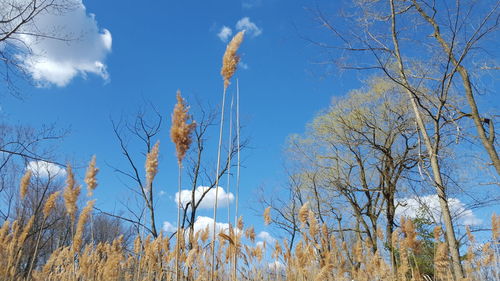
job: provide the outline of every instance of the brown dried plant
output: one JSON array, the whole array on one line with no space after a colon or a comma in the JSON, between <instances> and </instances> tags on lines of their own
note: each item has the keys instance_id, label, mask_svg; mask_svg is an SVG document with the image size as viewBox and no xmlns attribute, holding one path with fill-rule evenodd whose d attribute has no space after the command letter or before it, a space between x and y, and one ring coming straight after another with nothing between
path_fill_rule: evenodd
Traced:
<instances>
[{"instance_id":1,"label":"brown dried plant","mask_svg":"<svg viewBox=\"0 0 500 281\"><path fill-rule=\"evenodd\" d=\"M231 77L233 76L237 68L240 58L237 54L237 52L243 40L245 31L241 31L235 35L232 39L227 46L223 57L222 64L221 74L224 80L224 88L227 88L229 86Z\"/></svg>"},{"instance_id":2,"label":"brown dried plant","mask_svg":"<svg viewBox=\"0 0 500 281\"><path fill-rule=\"evenodd\" d=\"M265 225L269 225L271 222L271 215L270 217L271 206L270 206L265 209L263 214L264 222Z\"/></svg>"},{"instance_id":3,"label":"brown dried plant","mask_svg":"<svg viewBox=\"0 0 500 281\"><path fill-rule=\"evenodd\" d=\"M86 206L82 211L79 217L75 234L73 240L72 248L75 252L79 251L82 245L82 239L85 225L92 212L95 201L96 200L91 200L93 201L88 201Z\"/></svg>"},{"instance_id":4,"label":"brown dried plant","mask_svg":"<svg viewBox=\"0 0 500 281\"><path fill-rule=\"evenodd\" d=\"M20 188L20 193L21 199L24 199L27 193L32 173L31 170L27 170L21 179Z\"/></svg>"},{"instance_id":5,"label":"brown dried plant","mask_svg":"<svg viewBox=\"0 0 500 281\"><path fill-rule=\"evenodd\" d=\"M43 211L44 219L46 219L50 214L55 207L56 203L56 201L60 193L60 191L56 191L50 195L44 205Z\"/></svg>"},{"instance_id":6,"label":"brown dried plant","mask_svg":"<svg viewBox=\"0 0 500 281\"><path fill-rule=\"evenodd\" d=\"M176 147L176 154L178 163L182 163L186 153L189 149L190 145L192 141L191 135L196 126L196 122L187 123L191 118L188 112L189 108L186 104L184 99L182 98L180 90L178 90L176 95L177 101L172 114L172 125L170 131L170 136L172 141Z\"/></svg>"},{"instance_id":7,"label":"brown dried plant","mask_svg":"<svg viewBox=\"0 0 500 281\"><path fill-rule=\"evenodd\" d=\"M147 183L145 187L149 189L158 171L158 165L159 145L159 141L157 141L149 153L147 153L145 165L146 177L146 178Z\"/></svg>"},{"instance_id":8,"label":"brown dried plant","mask_svg":"<svg viewBox=\"0 0 500 281\"><path fill-rule=\"evenodd\" d=\"M75 180L71 165L69 164L68 163L67 169L67 173L66 186L63 193L64 200L67 213L70 217L72 222L74 222L77 208L77 202L79 194L80 194L81 188L80 186L75 186Z\"/></svg>"},{"instance_id":9,"label":"brown dried plant","mask_svg":"<svg viewBox=\"0 0 500 281\"><path fill-rule=\"evenodd\" d=\"M87 169L84 181L87 185L87 197L91 197L93 194L93 192L97 186L97 183L96 176L99 170L96 166L96 156L94 155L91 160Z\"/></svg>"}]
</instances>

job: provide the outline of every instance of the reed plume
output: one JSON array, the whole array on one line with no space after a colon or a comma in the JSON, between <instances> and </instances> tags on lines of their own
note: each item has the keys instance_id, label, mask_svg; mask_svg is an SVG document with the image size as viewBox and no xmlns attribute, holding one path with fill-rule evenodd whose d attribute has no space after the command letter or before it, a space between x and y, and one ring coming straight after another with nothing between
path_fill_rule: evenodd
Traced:
<instances>
[{"instance_id":1,"label":"reed plume","mask_svg":"<svg viewBox=\"0 0 500 281\"><path fill-rule=\"evenodd\" d=\"M98 182L97 184L96 176L99 170L96 166L96 156L94 155L91 160L87 169L84 181L87 185L87 196L90 197L93 195L93 192L97 186Z\"/></svg>"},{"instance_id":2,"label":"reed plume","mask_svg":"<svg viewBox=\"0 0 500 281\"><path fill-rule=\"evenodd\" d=\"M271 215L270 217L271 206L268 206L264 211L263 215L264 219L264 223L265 225L269 225L271 222Z\"/></svg>"},{"instance_id":3,"label":"reed plume","mask_svg":"<svg viewBox=\"0 0 500 281\"><path fill-rule=\"evenodd\" d=\"M60 193L60 191L56 191L50 195L44 205L43 212L44 218L46 219L50 214L54 208L56 203L56 201Z\"/></svg>"},{"instance_id":4,"label":"reed plume","mask_svg":"<svg viewBox=\"0 0 500 281\"><path fill-rule=\"evenodd\" d=\"M27 170L26 172L21 179L20 188L20 193L21 199L24 199L27 193L32 173L31 170Z\"/></svg>"},{"instance_id":5,"label":"reed plume","mask_svg":"<svg viewBox=\"0 0 500 281\"><path fill-rule=\"evenodd\" d=\"M196 126L195 122L188 123L188 120L191 118L188 112L189 108L186 104L184 99L182 98L180 90L178 90L176 95L177 101L173 111L172 118L172 124L170 132L170 136L173 143L175 144L178 163L181 163L184 158L186 153L189 149L190 145L192 141L191 135Z\"/></svg>"},{"instance_id":6,"label":"reed plume","mask_svg":"<svg viewBox=\"0 0 500 281\"><path fill-rule=\"evenodd\" d=\"M233 76L237 68L240 58L237 54L237 52L243 40L244 34L245 31L241 31L235 35L227 46L223 58L222 65L221 74L224 80L224 88L227 88L229 86L231 77Z\"/></svg>"},{"instance_id":7,"label":"reed plume","mask_svg":"<svg viewBox=\"0 0 500 281\"><path fill-rule=\"evenodd\" d=\"M188 123L188 121L191 117L188 112L189 108L186 104L184 99L182 98L180 90L178 90L176 95L177 101L172 114L172 124L170 132L170 137L176 148L176 154L178 162L178 191L177 222L177 232L176 255L176 280L180 280L179 264L181 241L180 215L181 201L181 186L182 162L192 142L191 135L196 126L195 122Z\"/></svg>"},{"instance_id":8,"label":"reed plume","mask_svg":"<svg viewBox=\"0 0 500 281\"><path fill-rule=\"evenodd\" d=\"M146 182L147 180L146 188L149 190L157 173L158 169L158 163L159 145L159 141L157 141L149 153L147 153L145 165L146 175Z\"/></svg>"},{"instance_id":9,"label":"reed plume","mask_svg":"<svg viewBox=\"0 0 500 281\"><path fill-rule=\"evenodd\" d=\"M84 229L86 223L91 214L95 201L96 200L91 200L93 201L88 201L86 206L82 211L79 217L76 230L73 241L73 246L72 244L73 251L77 252L81 248Z\"/></svg>"},{"instance_id":10,"label":"reed plume","mask_svg":"<svg viewBox=\"0 0 500 281\"><path fill-rule=\"evenodd\" d=\"M72 222L74 222L76 213L77 207L76 203L81 190L81 186L75 186L75 180L71 165L69 163L67 167L67 172L66 187L65 187L63 195L66 209L67 213L70 217Z\"/></svg>"}]
</instances>

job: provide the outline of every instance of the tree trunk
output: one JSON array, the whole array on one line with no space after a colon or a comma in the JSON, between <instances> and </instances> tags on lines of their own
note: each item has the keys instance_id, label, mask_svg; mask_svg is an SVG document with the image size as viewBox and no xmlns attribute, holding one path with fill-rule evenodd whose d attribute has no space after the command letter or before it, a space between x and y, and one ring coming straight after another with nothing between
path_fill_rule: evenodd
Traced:
<instances>
[{"instance_id":1,"label":"tree trunk","mask_svg":"<svg viewBox=\"0 0 500 281\"><path fill-rule=\"evenodd\" d=\"M391 12L391 30L393 42L395 50L395 56L397 60L399 69L399 74L406 91L409 96L412 107L415 114L416 122L424 141L430 161L435 185L439 200L441 210L446 229L446 234L448 241L448 245L452 260L453 269L453 273L455 280L460 280L463 276L463 271L460 259L458 244L455 235L451 215L449 208L443 183L437 154L439 145L439 138L436 138L436 142L432 144L431 139L429 135L420 112L416 99L416 95L412 90L406 77L403 63L400 52L396 29L396 14L394 4L394 0L390 0ZM436 130L435 134L439 134L439 126L436 126Z\"/></svg>"}]
</instances>

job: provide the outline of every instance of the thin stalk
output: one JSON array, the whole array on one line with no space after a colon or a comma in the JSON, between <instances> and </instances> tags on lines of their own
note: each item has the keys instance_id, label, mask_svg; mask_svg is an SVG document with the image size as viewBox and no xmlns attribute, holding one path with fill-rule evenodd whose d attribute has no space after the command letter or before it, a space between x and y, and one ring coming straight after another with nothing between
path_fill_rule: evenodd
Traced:
<instances>
[{"instance_id":1,"label":"thin stalk","mask_svg":"<svg viewBox=\"0 0 500 281\"><path fill-rule=\"evenodd\" d=\"M176 257L176 280L179 281L180 279L180 267L179 263L180 255L180 234L181 230L180 225L180 218L181 198L181 178L182 166L181 162L178 162L178 199L177 226Z\"/></svg>"},{"instance_id":2,"label":"thin stalk","mask_svg":"<svg viewBox=\"0 0 500 281\"><path fill-rule=\"evenodd\" d=\"M228 158L227 179L227 194L229 195L230 192L230 181L231 175L230 171L231 171L232 150L232 125L233 113L232 115L233 109L234 97L235 96L231 95L231 100L229 117L230 117L229 122L229 126L228 147L229 145L228 152ZM228 196L227 195L228 216L227 220L229 225L230 225L230 205L229 196Z\"/></svg>"},{"instance_id":3,"label":"thin stalk","mask_svg":"<svg viewBox=\"0 0 500 281\"><path fill-rule=\"evenodd\" d=\"M230 190L231 166L232 154L232 139L233 113L234 95L231 95L231 100L229 118L230 116L229 123L229 131L228 142L229 140L228 147L229 145L228 152L228 161L227 182L227 205L228 215L227 219L228 225L228 232L229 236L231 233L231 229L235 226L231 226L230 213L230 202L229 198ZM233 259L230 259L231 263L231 268L234 261ZM235 239L235 236L230 238ZM235 233L234 230L233 233Z\"/></svg>"},{"instance_id":4,"label":"thin stalk","mask_svg":"<svg viewBox=\"0 0 500 281\"><path fill-rule=\"evenodd\" d=\"M221 115L219 135L218 149L217 158L217 162L215 182L215 197L213 221L213 226L212 249L211 248L212 253L211 278L212 281L215 280L215 252L216 230L216 219L217 215L218 197L219 176L220 166L220 160L222 141L223 128L224 120L224 116L225 100L227 88L224 87L222 100Z\"/></svg>"},{"instance_id":5,"label":"thin stalk","mask_svg":"<svg viewBox=\"0 0 500 281\"><path fill-rule=\"evenodd\" d=\"M238 224L239 191L240 179L240 131L239 98L239 81L240 80L236 79L236 125L237 147L237 161L236 184L235 208L235 219L234 224L236 228ZM233 266L233 280L236 280L237 266L238 247L235 247L235 250Z\"/></svg>"},{"instance_id":6,"label":"thin stalk","mask_svg":"<svg viewBox=\"0 0 500 281\"><path fill-rule=\"evenodd\" d=\"M27 277L28 279L30 278L31 274L37 254L39 245L41 238L42 231L46 221L46 218L44 218L39 232L37 236L37 240L35 245L34 254L33 254L29 269Z\"/></svg>"}]
</instances>

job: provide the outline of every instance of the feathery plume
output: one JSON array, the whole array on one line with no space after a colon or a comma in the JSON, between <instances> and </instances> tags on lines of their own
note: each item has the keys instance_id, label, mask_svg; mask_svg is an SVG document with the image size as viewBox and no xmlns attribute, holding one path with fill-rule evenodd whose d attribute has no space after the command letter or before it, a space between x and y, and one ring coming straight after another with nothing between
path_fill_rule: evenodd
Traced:
<instances>
[{"instance_id":1,"label":"feathery plume","mask_svg":"<svg viewBox=\"0 0 500 281\"><path fill-rule=\"evenodd\" d=\"M265 225L269 225L271 222L271 215L270 217L271 206L270 206L266 208L263 214L264 220Z\"/></svg>"},{"instance_id":2,"label":"feathery plume","mask_svg":"<svg viewBox=\"0 0 500 281\"><path fill-rule=\"evenodd\" d=\"M91 200L93 201L88 201L86 206L82 211L79 217L75 234L73 241L73 250L78 252L81 246L84 228L85 224L90 216L91 213L95 202L95 200Z\"/></svg>"},{"instance_id":3,"label":"feathery plume","mask_svg":"<svg viewBox=\"0 0 500 281\"><path fill-rule=\"evenodd\" d=\"M57 197L59 196L60 192L58 191L53 193L48 197L48 198L44 205L43 212L44 218L47 218L51 212L54 208L56 203Z\"/></svg>"},{"instance_id":4,"label":"feathery plume","mask_svg":"<svg viewBox=\"0 0 500 281\"><path fill-rule=\"evenodd\" d=\"M224 88L227 88L229 86L231 78L235 72L238 64L241 58L236 54L239 47L243 40L244 35L244 31L241 31L235 35L229 43L226 48L223 58L221 74L224 80Z\"/></svg>"},{"instance_id":5,"label":"feathery plume","mask_svg":"<svg viewBox=\"0 0 500 281\"><path fill-rule=\"evenodd\" d=\"M196 127L196 123L194 121L189 124L187 120L191 118L188 113L189 108L186 104L184 99L182 97L179 89L177 92L177 102L174 108L172 116L172 126L170 132L171 140L176 146L176 155L179 163L181 163L192 141L191 134L195 127Z\"/></svg>"},{"instance_id":6,"label":"feathery plume","mask_svg":"<svg viewBox=\"0 0 500 281\"><path fill-rule=\"evenodd\" d=\"M24 199L27 193L28 188L30 181L31 176L32 174L31 170L27 170L25 174L23 176L21 180L20 187L20 193L21 199Z\"/></svg>"},{"instance_id":7,"label":"feathery plume","mask_svg":"<svg viewBox=\"0 0 500 281\"><path fill-rule=\"evenodd\" d=\"M81 188L80 186L75 187L75 181L73 172L70 164L68 164L67 169L67 173L66 186L64 190L63 197L64 197L65 205L68 215L70 216L72 221L74 221L77 207L76 204Z\"/></svg>"},{"instance_id":8,"label":"feathery plume","mask_svg":"<svg viewBox=\"0 0 500 281\"><path fill-rule=\"evenodd\" d=\"M147 183L146 185L148 189L149 187L153 181L155 176L156 176L158 169L158 163L159 145L159 141L157 141L149 153L147 154L145 166L146 172L146 176Z\"/></svg>"},{"instance_id":9,"label":"feathery plume","mask_svg":"<svg viewBox=\"0 0 500 281\"><path fill-rule=\"evenodd\" d=\"M90 197L92 196L97 184L96 176L99 170L96 166L96 156L94 155L91 160L87 169L85 178L84 180L87 185L87 196Z\"/></svg>"},{"instance_id":10,"label":"feathery plume","mask_svg":"<svg viewBox=\"0 0 500 281\"><path fill-rule=\"evenodd\" d=\"M298 212L300 222L303 224L305 224L307 222L309 215L309 204L307 201L299 210L299 214Z\"/></svg>"}]
</instances>

